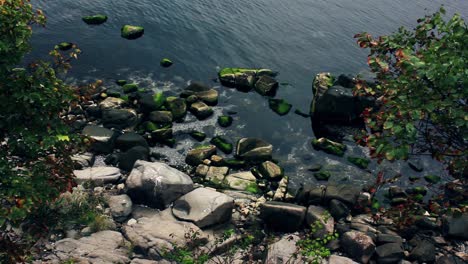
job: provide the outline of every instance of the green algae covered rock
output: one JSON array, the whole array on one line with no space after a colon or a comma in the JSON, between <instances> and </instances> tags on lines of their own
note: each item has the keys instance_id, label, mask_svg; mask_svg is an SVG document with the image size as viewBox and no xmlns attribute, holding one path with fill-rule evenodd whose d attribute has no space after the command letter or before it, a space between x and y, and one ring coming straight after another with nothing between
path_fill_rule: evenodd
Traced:
<instances>
[{"instance_id":1,"label":"green algae covered rock","mask_svg":"<svg viewBox=\"0 0 468 264\"><path fill-rule=\"evenodd\" d=\"M159 92L153 95L153 99L155 106L156 109L160 109L165 103L166 99L162 92Z\"/></svg>"},{"instance_id":2,"label":"green algae covered rock","mask_svg":"<svg viewBox=\"0 0 468 264\"><path fill-rule=\"evenodd\" d=\"M334 80L335 78L330 73L326 72L324 73L320 73L316 75L313 81L312 89L313 95L313 100L310 109L310 114L312 115L315 111L315 105L317 100L332 86L333 86Z\"/></svg>"},{"instance_id":3,"label":"green algae covered rock","mask_svg":"<svg viewBox=\"0 0 468 264\"><path fill-rule=\"evenodd\" d=\"M233 120L234 119L230 116L219 116L218 119L218 124L222 127L228 127L232 124Z\"/></svg>"},{"instance_id":4,"label":"green algae covered rock","mask_svg":"<svg viewBox=\"0 0 468 264\"><path fill-rule=\"evenodd\" d=\"M351 157L347 157L347 160L351 163L362 169L366 169L368 166L370 162L370 160L365 158L357 157L353 157L349 156Z\"/></svg>"},{"instance_id":5,"label":"green algae covered rock","mask_svg":"<svg viewBox=\"0 0 468 264\"><path fill-rule=\"evenodd\" d=\"M210 140L210 144L211 143L217 147L220 150L226 154L228 154L232 153L233 149L233 145L229 140L225 138L220 136L216 136Z\"/></svg>"},{"instance_id":6,"label":"green algae covered rock","mask_svg":"<svg viewBox=\"0 0 468 264\"><path fill-rule=\"evenodd\" d=\"M134 92L137 92L139 87L138 86L137 84L133 83L129 84L122 85L124 86L122 88L124 93L126 94Z\"/></svg>"},{"instance_id":7,"label":"green algae covered rock","mask_svg":"<svg viewBox=\"0 0 468 264\"><path fill-rule=\"evenodd\" d=\"M164 58L160 61L160 65L165 68L167 68L173 65L173 63L170 59L166 58Z\"/></svg>"},{"instance_id":8,"label":"green algae covered rock","mask_svg":"<svg viewBox=\"0 0 468 264\"><path fill-rule=\"evenodd\" d=\"M56 46L59 50L64 51L70 50L73 46L73 44L69 42L62 42L60 43Z\"/></svg>"},{"instance_id":9,"label":"green algae covered rock","mask_svg":"<svg viewBox=\"0 0 468 264\"><path fill-rule=\"evenodd\" d=\"M258 78L265 75L273 77L277 74L273 72L273 71L269 69L235 68L224 68L218 73L218 77L222 85L229 87L239 88L245 90L253 88Z\"/></svg>"},{"instance_id":10,"label":"green algae covered rock","mask_svg":"<svg viewBox=\"0 0 468 264\"><path fill-rule=\"evenodd\" d=\"M269 99L269 107L276 113L282 116L288 114L291 109L292 105L282 99Z\"/></svg>"},{"instance_id":11,"label":"green algae covered rock","mask_svg":"<svg viewBox=\"0 0 468 264\"><path fill-rule=\"evenodd\" d=\"M139 38L144 34L144 28L140 26L126 25L124 25L121 29L121 36L124 38L131 40Z\"/></svg>"},{"instance_id":12,"label":"green algae covered rock","mask_svg":"<svg viewBox=\"0 0 468 264\"><path fill-rule=\"evenodd\" d=\"M441 177L440 176L432 175L428 175L423 178L429 183L434 184L438 183L441 179Z\"/></svg>"},{"instance_id":13,"label":"green algae covered rock","mask_svg":"<svg viewBox=\"0 0 468 264\"><path fill-rule=\"evenodd\" d=\"M316 139L312 140L312 145L314 149L321 150L329 154L330 154L342 157L343 156L346 149L346 146L340 143L332 141L328 139L324 138L319 138L321 139Z\"/></svg>"},{"instance_id":14,"label":"green algae covered rock","mask_svg":"<svg viewBox=\"0 0 468 264\"><path fill-rule=\"evenodd\" d=\"M187 105L185 99L171 96L166 99L166 108L170 111L171 111L173 118L174 121L182 121L185 116L187 112Z\"/></svg>"},{"instance_id":15,"label":"green algae covered rock","mask_svg":"<svg viewBox=\"0 0 468 264\"><path fill-rule=\"evenodd\" d=\"M321 172L314 173L314 176L317 180L322 181L329 181L327 180L331 177L331 173L327 171L319 171Z\"/></svg>"},{"instance_id":16,"label":"green algae covered rock","mask_svg":"<svg viewBox=\"0 0 468 264\"><path fill-rule=\"evenodd\" d=\"M128 83L127 82L126 80L116 80L116 84L120 86L123 86Z\"/></svg>"},{"instance_id":17,"label":"green algae covered rock","mask_svg":"<svg viewBox=\"0 0 468 264\"><path fill-rule=\"evenodd\" d=\"M87 24L94 25L98 25L103 23L107 21L108 17L105 15L99 14L95 14L97 15L86 16L82 17L82 20Z\"/></svg>"},{"instance_id":18,"label":"green algae covered rock","mask_svg":"<svg viewBox=\"0 0 468 264\"><path fill-rule=\"evenodd\" d=\"M201 142L201 141L205 140L206 136L206 134L202 132L196 131L192 131L191 133L190 131L190 136L196 140Z\"/></svg>"}]
</instances>

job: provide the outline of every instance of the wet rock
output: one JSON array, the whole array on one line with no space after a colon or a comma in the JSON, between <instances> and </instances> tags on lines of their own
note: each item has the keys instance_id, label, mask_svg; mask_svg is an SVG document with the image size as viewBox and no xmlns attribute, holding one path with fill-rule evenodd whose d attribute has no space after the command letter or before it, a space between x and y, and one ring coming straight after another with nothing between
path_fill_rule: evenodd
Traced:
<instances>
[{"instance_id":1,"label":"wet rock","mask_svg":"<svg viewBox=\"0 0 468 264\"><path fill-rule=\"evenodd\" d=\"M105 128L93 125L88 125L83 129L82 134L92 139L91 150L97 153L97 154L102 153L108 153L112 152L114 144L114 133L112 130Z\"/></svg>"},{"instance_id":2,"label":"wet rock","mask_svg":"<svg viewBox=\"0 0 468 264\"><path fill-rule=\"evenodd\" d=\"M331 200L334 199L341 201L348 205L353 206L359 196L361 191L361 187L357 186L352 186L345 184L337 184L333 183L323 187L319 186L305 186L298 194L297 198L299 202L306 204L316 204L324 202L327 203Z\"/></svg>"},{"instance_id":3,"label":"wet rock","mask_svg":"<svg viewBox=\"0 0 468 264\"><path fill-rule=\"evenodd\" d=\"M426 240L418 240L417 243L416 247L414 247L409 256L409 259L418 261L421 263L427 263L427 262L431 263L435 261L435 248L434 244Z\"/></svg>"},{"instance_id":4,"label":"wet rock","mask_svg":"<svg viewBox=\"0 0 468 264\"><path fill-rule=\"evenodd\" d=\"M275 96L276 92L278 88L278 83L275 79L270 76L266 75L259 77L255 85L255 91L261 95L264 96Z\"/></svg>"},{"instance_id":5,"label":"wet rock","mask_svg":"<svg viewBox=\"0 0 468 264\"><path fill-rule=\"evenodd\" d=\"M168 97L166 101L166 106L168 110L170 110L173 116L173 120L178 121L182 120L185 116L187 112L187 106L185 100L186 99L174 97Z\"/></svg>"},{"instance_id":6,"label":"wet rock","mask_svg":"<svg viewBox=\"0 0 468 264\"><path fill-rule=\"evenodd\" d=\"M378 258L377 260L379 264L388 264L399 263L404 257L404 251L400 244L398 243L387 243L376 248L376 254Z\"/></svg>"},{"instance_id":7,"label":"wet rock","mask_svg":"<svg viewBox=\"0 0 468 264\"><path fill-rule=\"evenodd\" d=\"M270 180L277 181L281 179L283 177L284 173L282 168L276 164L270 161L266 161L261 164L258 168L259 171L262 176L263 177Z\"/></svg>"},{"instance_id":8,"label":"wet rock","mask_svg":"<svg viewBox=\"0 0 468 264\"><path fill-rule=\"evenodd\" d=\"M151 94L143 94L138 98L138 102L140 109L141 113L150 113L150 112L159 110L165 102L164 98L165 99L162 93L158 93L153 95Z\"/></svg>"},{"instance_id":9,"label":"wet rock","mask_svg":"<svg viewBox=\"0 0 468 264\"><path fill-rule=\"evenodd\" d=\"M131 40L139 38L144 35L144 28L140 26L126 25L124 25L121 29L121 36L124 38Z\"/></svg>"},{"instance_id":10,"label":"wet rock","mask_svg":"<svg viewBox=\"0 0 468 264\"><path fill-rule=\"evenodd\" d=\"M361 263L368 263L371 257L375 251L375 245L372 240L373 239L365 234L365 233L357 231L349 231L344 233L341 239L341 245L343 250L350 256Z\"/></svg>"},{"instance_id":11,"label":"wet rock","mask_svg":"<svg viewBox=\"0 0 468 264\"><path fill-rule=\"evenodd\" d=\"M435 184L439 182L440 182L441 178L440 176L434 175L428 175L424 176L424 178L428 183Z\"/></svg>"},{"instance_id":12,"label":"wet rock","mask_svg":"<svg viewBox=\"0 0 468 264\"><path fill-rule=\"evenodd\" d=\"M192 190L193 188L193 183L189 176L163 163L157 162L148 162L139 160L135 164L126 182L128 189L128 194L134 202L137 202L161 209L165 208L176 199Z\"/></svg>"},{"instance_id":13,"label":"wet rock","mask_svg":"<svg viewBox=\"0 0 468 264\"><path fill-rule=\"evenodd\" d=\"M73 46L73 43L67 42L63 42L59 43L56 47L57 49L57 46L59 50L64 51L70 50Z\"/></svg>"},{"instance_id":14,"label":"wet rock","mask_svg":"<svg viewBox=\"0 0 468 264\"><path fill-rule=\"evenodd\" d=\"M247 161L254 162L259 162L271 159L272 152L273 146L267 142L263 140L254 138L243 138L238 141L236 151L236 156L237 156Z\"/></svg>"},{"instance_id":15,"label":"wet rock","mask_svg":"<svg viewBox=\"0 0 468 264\"><path fill-rule=\"evenodd\" d=\"M133 207L132 201L128 195L124 194L120 195L110 196L106 199L111 211L112 217L118 221L123 221L131 214L132 210L132 205Z\"/></svg>"},{"instance_id":16,"label":"wet rock","mask_svg":"<svg viewBox=\"0 0 468 264\"><path fill-rule=\"evenodd\" d=\"M283 99L269 99L269 107L276 113L281 116L288 114L292 107L293 106Z\"/></svg>"},{"instance_id":17,"label":"wet rock","mask_svg":"<svg viewBox=\"0 0 468 264\"><path fill-rule=\"evenodd\" d=\"M127 82L126 80L116 80L116 84L120 86L122 86L128 83Z\"/></svg>"},{"instance_id":18,"label":"wet rock","mask_svg":"<svg viewBox=\"0 0 468 264\"><path fill-rule=\"evenodd\" d=\"M190 112L196 116L200 121L209 117L213 114L213 112L212 108L203 102L199 101L190 105Z\"/></svg>"},{"instance_id":19,"label":"wet rock","mask_svg":"<svg viewBox=\"0 0 468 264\"><path fill-rule=\"evenodd\" d=\"M139 88L137 84L133 83L129 83L131 84L127 84L123 85L122 89L125 94L133 93L138 91Z\"/></svg>"},{"instance_id":20,"label":"wet rock","mask_svg":"<svg viewBox=\"0 0 468 264\"><path fill-rule=\"evenodd\" d=\"M402 245L403 241L402 237L398 236L399 235L383 234L381 233L377 235L377 242L378 244L395 243L401 245Z\"/></svg>"},{"instance_id":21,"label":"wet rock","mask_svg":"<svg viewBox=\"0 0 468 264\"><path fill-rule=\"evenodd\" d=\"M252 89L257 79L258 78L265 75L273 77L276 75L272 70L268 69L259 69L237 68L223 68L218 74L219 79L222 85L239 89L239 90L246 91Z\"/></svg>"},{"instance_id":22,"label":"wet rock","mask_svg":"<svg viewBox=\"0 0 468 264\"><path fill-rule=\"evenodd\" d=\"M442 225L444 233L448 236L450 236L460 238L467 240L468 240L468 213L465 213L460 216L446 216L443 220L443 225Z\"/></svg>"},{"instance_id":23,"label":"wet rock","mask_svg":"<svg viewBox=\"0 0 468 264\"><path fill-rule=\"evenodd\" d=\"M54 254L49 256L50 258L45 260L48 263L63 263L71 259L78 263L94 263L98 259L100 263L129 263L130 261L128 254L128 247L130 246L128 242L121 233L113 231L101 231L82 238L78 240L67 238L56 242L53 251Z\"/></svg>"},{"instance_id":24,"label":"wet rock","mask_svg":"<svg viewBox=\"0 0 468 264\"><path fill-rule=\"evenodd\" d=\"M81 184L89 181L94 183L96 185L101 185L107 183L112 183L116 182L120 179L121 175L119 168L112 167L102 166L100 167L92 167L81 170L74 170L73 172L76 178L75 181L79 184Z\"/></svg>"},{"instance_id":25,"label":"wet rock","mask_svg":"<svg viewBox=\"0 0 468 264\"><path fill-rule=\"evenodd\" d=\"M346 88L353 88L355 84L355 81L354 76L347 74L340 74L334 84L334 85L338 85L342 86Z\"/></svg>"},{"instance_id":26,"label":"wet rock","mask_svg":"<svg viewBox=\"0 0 468 264\"><path fill-rule=\"evenodd\" d=\"M370 160L365 158L357 157L347 157L347 160L351 163L362 169L367 169L368 166L370 162Z\"/></svg>"},{"instance_id":27,"label":"wet rock","mask_svg":"<svg viewBox=\"0 0 468 264\"><path fill-rule=\"evenodd\" d=\"M228 154L232 153L233 149L233 146L231 142L227 139L221 136L216 136L210 140L210 143L214 145L220 150L226 154Z\"/></svg>"},{"instance_id":28,"label":"wet rock","mask_svg":"<svg viewBox=\"0 0 468 264\"><path fill-rule=\"evenodd\" d=\"M82 19L86 24L97 25L101 24L107 21L108 17L105 15L99 14L95 14L97 15L86 16L82 17Z\"/></svg>"},{"instance_id":29,"label":"wet rock","mask_svg":"<svg viewBox=\"0 0 468 264\"><path fill-rule=\"evenodd\" d=\"M181 95L182 98L186 98L190 96L195 95L198 99L202 101L206 104L212 106L217 104L218 102L218 91L203 84L198 82L192 82L189 86L185 88Z\"/></svg>"},{"instance_id":30,"label":"wet rock","mask_svg":"<svg viewBox=\"0 0 468 264\"><path fill-rule=\"evenodd\" d=\"M196 225L201 228L226 222L231 218L231 214L234 207L234 200L230 197L224 194L205 188L198 188L186 194L175 201L172 209L173 215L182 220L192 222Z\"/></svg>"},{"instance_id":31,"label":"wet rock","mask_svg":"<svg viewBox=\"0 0 468 264\"><path fill-rule=\"evenodd\" d=\"M260 218L266 223L268 227L274 230L289 232L291 231L295 231L301 227L304 221L306 213L306 207L301 206L293 204L273 201L264 203L260 205Z\"/></svg>"},{"instance_id":32,"label":"wet rock","mask_svg":"<svg viewBox=\"0 0 468 264\"><path fill-rule=\"evenodd\" d=\"M209 167L205 175L205 179L211 182L216 184L220 184L224 182L223 181L225 177L229 172L229 167L216 167L212 166L210 167Z\"/></svg>"},{"instance_id":33,"label":"wet rock","mask_svg":"<svg viewBox=\"0 0 468 264\"><path fill-rule=\"evenodd\" d=\"M227 184L231 189L244 191L255 186L256 188L256 179L254 175L249 171L245 172L241 172L227 175L224 180L225 184Z\"/></svg>"},{"instance_id":34,"label":"wet rock","mask_svg":"<svg viewBox=\"0 0 468 264\"><path fill-rule=\"evenodd\" d=\"M319 206L314 206L312 205L308 207L306 214L306 220L307 226L310 226L314 224L318 221L321 225L323 227L319 229L313 234L315 238L323 238L329 234L333 234L334 230L334 219L326 209Z\"/></svg>"},{"instance_id":35,"label":"wet rock","mask_svg":"<svg viewBox=\"0 0 468 264\"><path fill-rule=\"evenodd\" d=\"M206 134L202 132L196 131L192 131L191 133L190 131L190 136L196 140L201 142L201 141L205 140L206 136Z\"/></svg>"},{"instance_id":36,"label":"wet rock","mask_svg":"<svg viewBox=\"0 0 468 264\"><path fill-rule=\"evenodd\" d=\"M119 136L115 141L115 147L123 151L126 151L131 148L137 146L142 146L147 148L148 144L144 138L138 134L133 132L129 132Z\"/></svg>"},{"instance_id":37,"label":"wet rock","mask_svg":"<svg viewBox=\"0 0 468 264\"><path fill-rule=\"evenodd\" d=\"M212 145L201 145L203 146L196 147L196 148L189 151L186 157L185 162L190 165L195 166L199 164L203 163L203 160L207 159L213 155L216 154L216 146Z\"/></svg>"},{"instance_id":38,"label":"wet rock","mask_svg":"<svg viewBox=\"0 0 468 264\"><path fill-rule=\"evenodd\" d=\"M313 116L322 121L331 122L341 122L347 124L358 119L361 113L364 108L358 97L353 96L352 90L338 85L336 85L329 88L319 97L315 100L315 104L313 108Z\"/></svg>"},{"instance_id":39,"label":"wet rock","mask_svg":"<svg viewBox=\"0 0 468 264\"><path fill-rule=\"evenodd\" d=\"M230 116L219 116L218 119L218 124L222 127L228 127L232 124L233 120L234 119Z\"/></svg>"},{"instance_id":40,"label":"wet rock","mask_svg":"<svg viewBox=\"0 0 468 264\"><path fill-rule=\"evenodd\" d=\"M148 147L140 146L136 146L131 148L127 151L123 153L121 153L118 157L118 162L119 168L125 171L130 171L133 169L134 165L137 160L148 160L149 158L149 149Z\"/></svg>"},{"instance_id":41,"label":"wet rock","mask_svg":"<svg viewBox=\"0 0 468 264\"><path fill-rule=\"evenodd\" d=\"M350 212L350 209L342 202L338 200L334 199L333 198L330 202L329 207L330 213L334 218L338 220L344 218L348 216Z\"/></svg>"},{"instance_id":42,"label":"wet rock","mask_svg":"<svg viewBox=\"0 0 468 264\"><path fill-rule=\"evenodd\" d=\"M173 117L171 112L169 111L154 111L149 114L149 120L152 120L150 121L155 122L161 124L168 124L172 123Z\"/></svg>"},{"instance_id":43,"label":"wet rock","mask_svg":"<svg viewBox=\"0 0 468 264\"><path fill-rule=\"evenodd\" d=\"M102 121L104 125L104 127L108 128L112 128L121 129L128 128L133 126L136 125L137 121L137 114L135 110L131 109L107 109L103 111L102 112Z\"/></svg>"},{"instance_id":44,"label":"wet rock","mask_svg":"<svg viewBox=\"0 0 468 264\"><path fill-rule=\"evenodd\" d=\"M173 65L173 63L170 59L166 58L163 58L160 62L160 66L165 67L163 68L167 68Z\"/></svg>"},{"instance_id":45,"label":"wet rock","mask_svg":"<svg viewBox=\"0 0 468 264\"><path fill-rule=\"evenodd\" d=\"M107 97L106 99L99 103L99 107L101 110L112 109L116 109L121 108L125 101L119 98L111 97Z\"/></svg>"},{"instance_id":46,"label":"wet rock","mask_svg":"<svg viewBox=\"0 0 468 264\"><path fill-rule=\"evenodd\" d=\"M172 128L160 128L162 129L157 129L152 131L151 133L151 137L154 141L159 142L164 142L170 140L172 137L173 139L173 132Z\"/></svg>"},{"instance_id":47,"label":"wet rock","mask_svg":"<svg viewBox=\"0 0 468 264\"><path fill-rule=\"evenodd\" d=\"M275 264L287 263L290 264L300 264L305 262L300 256L296 256L297 251L296 248L296 243L301 239L296 235L283 235L280 240L268 246L268 252L264 263Z\"/></svg>"},{"instance_id":48,"label":"wet rock","mask_svg":"<svg viewBox=\"0 0 468 264\"><path fill-rule=\"evenodd\" d=\"M355 262L351 259L341 256L335 255L331 255L328 260L328 263L331 264L357 264L359 263Z\"/></svg>"},{"instance_id":49,"label":"wet rock","mask_svg":"<svg viewBox=\"0 0 468 264\"><path fill-rule=\"evenodd\" d=\"M328 139L324 138L319 138L321 139L316 139L312 140L312 145L314 149L321 150L329 154L330 154L342 157L343 156L345 151L346 151L346 146L340 143L332 141Z\"/></svg>"},{"instance_id":50,"label":"wet rock","mask_svg":"<svg viewBox=\"0 0 468 264\"><path fill-rule=\"evenodd\" d=\"M327 171L322 171L314 173L314 176L317 180L322 181L328 181L328 179L332 176L331 172Z\"/></svg>"}]
</instances>

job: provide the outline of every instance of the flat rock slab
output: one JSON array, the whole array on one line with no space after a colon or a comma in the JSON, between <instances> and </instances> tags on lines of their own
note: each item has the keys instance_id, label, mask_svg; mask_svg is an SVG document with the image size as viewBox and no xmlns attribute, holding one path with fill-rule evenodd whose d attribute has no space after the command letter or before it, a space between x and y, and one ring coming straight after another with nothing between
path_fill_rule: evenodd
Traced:
<instances>
[{"instance_id":1,"label":"flat rock slab","mask_svg":"<svg viewBox=\"0 0 468 264\"><path fill-rule=\"evenodd\" d=\"M56 242L53 254L47 258L45 263L63 263L68 260L73 259L77 263L97 263L101 264L128 263L130 262L128 255L130 244L123 236L121 233L113 231L103 231L92 234L90 237L84 237L78 240L67 238Z\"/></svg>"},{"instance_id":2,"label":"flat rock slab","mask_svg":"<svg viewBox=\"0 0 468 264\"><path fill-rule=\"evenodd\" d=\"M107 166L103 166L101 167L92 167L81 170L74 170L73 172L76 177L76 182L79 184L89 181L99 185L107 183L113 183L119 180L121 176L120 169L118 168Z\"/></svg>"},{"instance_id":3,"label":"flat rock slab","mask_svg":"<svg viewBox=\"0 0 468 264\"><path fill-rule=\"evenodd\" d=\"M256 179L254 175L249 171L245 172L241 172L228 175L225 177L224 182L226 184L232 189L244 191L245 190L249 187L255 185L256 185Z\"/></svg>"},{"instance_id":4,"label":"flat rock slab","mask_svg":"<svg viewBox=\"0 0 468 264\"><path fill-rule=\"evenodd\" d=\"M184 173L173 168L164 163L158 162L150 162L138 160L135 164L126 182L128 189L128 194L132 199L133 201L161 209L166 208L171 203L183 195L193 190L193 183L190 177Z\"/></svg>"},{"instance_id":5,"label":"flat rock slab","mask_svg":"<svg viewBox=\"0 0 468 264\"><path fill-rule=\"evenodd\" d=\"M172 210L173 214L179 219L192 222L200 228L226 222L231 218L232 210L234 207L234 199L226 195L207 188L198 188L181 197L175 201Z\"/></svg>"}]
</instances>

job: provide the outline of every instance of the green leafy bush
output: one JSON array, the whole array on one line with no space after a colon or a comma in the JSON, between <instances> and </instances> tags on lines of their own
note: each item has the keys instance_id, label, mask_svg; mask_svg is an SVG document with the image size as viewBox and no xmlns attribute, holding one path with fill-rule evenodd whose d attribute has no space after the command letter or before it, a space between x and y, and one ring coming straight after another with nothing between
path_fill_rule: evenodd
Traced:
<instances>
[{"instance_id":1,"label":"green leafy bush","mask_svg":"<svg viewBox=\"0 0 468 264\"><path fill-rule=\"evenodd\" d=\"M411 154L430 154L438 160L450 160L455 167L452 172L466 172L466 163L459 160L466 160L467 150L467 136L468 118L467 114L468 80L467 60L468 56L468 27L458 13L446 21L443 16L446 11L442 8L438 12L418 20L418 24L412 32L402 27L392 35L375 38L366 32L355 36L361 48L370 48L368 63L372 72L376 73L378 82L375 87L359 80L354 93L375 99L378 110L366 109L363 114L366 123L370 130L361 141L369 146L373 157L390 159L406 159Z\"/></svg>"}]
</instances>

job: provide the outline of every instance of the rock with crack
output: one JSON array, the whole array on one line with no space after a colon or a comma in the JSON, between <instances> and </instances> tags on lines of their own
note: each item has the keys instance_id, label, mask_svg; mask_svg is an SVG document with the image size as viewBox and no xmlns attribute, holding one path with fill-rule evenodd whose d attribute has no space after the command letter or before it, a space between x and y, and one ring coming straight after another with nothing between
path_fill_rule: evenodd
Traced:
<instances>
[{"instance_id":1,"label":"rock with crack","mask_svg":"<svg viewBox=\"0 0 468 264\"><path fill-rule=\"evenodd\" d=\"M128 194L134 202L140 203L163 210L165 208L174 201L183 195L193 190L193 183L190 177L184 173L173 168L164 163L158 162L150 162L138 160L135 164L126 182L128 189Z\"/></svg>"},{"instance_id":2,"label":"rock with crack","mask_svg":"<svg viewBox=\"0 0 468 264\"><path fill-rule=\"evenodd\" d=\"M226 195L207 188L199 188L190 192L176 200L172 208L172 211L175 217L182 220L192 222L199 227L202 228L226 222L231 218L232 210L234 207L234 200L230 197Z\"/></svg>"}]
</instances>

